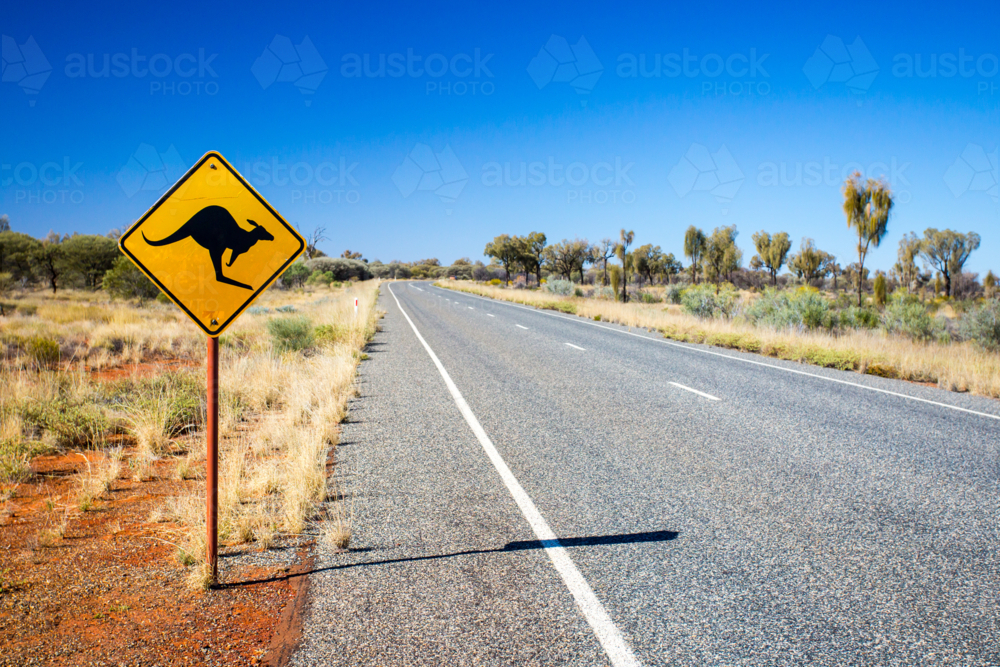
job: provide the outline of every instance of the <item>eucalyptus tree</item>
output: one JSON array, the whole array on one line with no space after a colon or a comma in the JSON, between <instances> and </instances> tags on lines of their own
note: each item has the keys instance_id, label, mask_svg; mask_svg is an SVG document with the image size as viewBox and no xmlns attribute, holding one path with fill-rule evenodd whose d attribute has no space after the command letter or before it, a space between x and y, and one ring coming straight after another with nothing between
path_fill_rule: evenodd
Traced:
<instances>
[{"instance_id":1,"label":"eucalyptus tree","mask_svg":"<svg viewBox=\"0 0 1000 667\"><path fill-rule=\"evenodd\" d=\"M950 298L952 290L952 276L961 274L964 265L973 251L979 248L981 238L975 231L964 234L949 229L939 230L929 227L925 232L920 248L920 254L928 266L939 271L944 281L944 294Z\"/></svg>"},{"instance_id":2,"label":"eucalyptus tree","mask_svg":"<svg viewBox=\"0 0 1000 667\"><path fill-rule=\"evenodd\" d=\"M736 245L735 240L738 233L735 225L716 228L711 235L707 238L703 255L703 268L706 278L716 284L716 293L720 292L720 286L723 279L731 277L732 272L739 268L742 261L742 252Z\"/></svg>"},{"instance_id":3,"label":"eucalyptus tree","mask_svg":"<svg viewBox=\"0 0 1000 667\"><path fill-rule=\"evenodd\" d=\"M613 240L609 238L605 238L591 246L591 255L590 262L595 265L599 263L602 265L603 275L603 286L609 285L608 268L608 260L615 256L615 244Z\"/></svg>"},{"instance_id":4,"label":"eucalyptus tree","mask_svg":"<svg viewBox=\"0 0 1000 667\"><path fill-rule=\"evenodd\" d=\"M484 251L484 255L495 259L503 266L505 274L505 285L510 283L510 267L519 261L520 253L517 242L509 235L503 234L494 238L494 240L486 244Z\"/></svg>"},{"instance_id":5,"label":"eucalyptus tree","mask_svg":"<svg viewBox=\"0 0 1000 667\"><path fill-rule=\"evenodd\" d=\"M620 231L620 236L619 241L616 247L616 255L622 263L622 302L627 302L628 298L627 289L629 264L631 263L631 257L628 248L634 241L634 230L626 231L623 227Z\"/></svg>"}]
</instances>

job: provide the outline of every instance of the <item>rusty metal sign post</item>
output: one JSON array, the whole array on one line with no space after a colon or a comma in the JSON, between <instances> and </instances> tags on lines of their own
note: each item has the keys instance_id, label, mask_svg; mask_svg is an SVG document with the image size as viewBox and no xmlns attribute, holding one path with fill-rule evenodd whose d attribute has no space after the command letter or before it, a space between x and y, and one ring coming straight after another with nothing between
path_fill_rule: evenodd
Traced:
<instances>
[{"instance_id":1,"label":"rusty metal sign post","mask_svg":"<svg viewBox=\"0 0 1000 667\"><path fill-rule=\"evenodd\" d=\"M119 240L120 250L207 335L207 437L206 488L207 563L211 572L211 585L218 583L218 527L217 523L218 489L219 336L301 255L306 246L304 238L217 152L208 152L161 197Z\"/></svg>"}]
</instances>

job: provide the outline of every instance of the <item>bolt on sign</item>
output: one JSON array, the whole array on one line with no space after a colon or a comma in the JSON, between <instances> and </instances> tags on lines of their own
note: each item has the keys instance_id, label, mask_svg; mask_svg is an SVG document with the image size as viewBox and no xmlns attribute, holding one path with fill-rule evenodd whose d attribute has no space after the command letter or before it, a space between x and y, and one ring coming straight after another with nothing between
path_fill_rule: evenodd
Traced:
<instances>
[{"instance_id":1,"label":"bolt on sign","mask_svg":"<svg viewBox=\"0 0 1000 667\"><path fill-rule=\"evenodd\" d=\"M210 337L217 337L302 254L306 244L301 235L217 152L208 152L120 238L121 251Z\"/></svg>"}]
</instances>

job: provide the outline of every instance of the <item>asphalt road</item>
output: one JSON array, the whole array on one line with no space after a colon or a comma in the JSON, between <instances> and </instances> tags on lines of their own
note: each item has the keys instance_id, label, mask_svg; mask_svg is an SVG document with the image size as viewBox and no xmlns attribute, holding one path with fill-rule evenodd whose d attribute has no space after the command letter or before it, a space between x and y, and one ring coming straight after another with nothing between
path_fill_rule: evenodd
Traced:
<instances>
[{"instance_id":1,"label":"asphalt road","mask_svg":"<svg viewBox=\"0 0 1000 667\"><path fill-rule=\"evenodd\" d=\"M296 665L1000 665L1000 403L905 383L666 341L654 334L445 291L422 282L383 285L381 305L388 313L360 371L360 391L344 429L338 478L355 521L354 550L344 555L321 550ZM414 326L453 383L450 388Z\"/></svg>"}]
</instances>

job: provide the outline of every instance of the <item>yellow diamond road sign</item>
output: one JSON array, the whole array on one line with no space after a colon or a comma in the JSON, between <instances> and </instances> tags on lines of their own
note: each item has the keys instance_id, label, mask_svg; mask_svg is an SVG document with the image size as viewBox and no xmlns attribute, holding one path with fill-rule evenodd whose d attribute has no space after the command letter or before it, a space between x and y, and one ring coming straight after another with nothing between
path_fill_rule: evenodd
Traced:
<instances>
[{"instance_id":1,"label":"yellow diamond road sign","mask_svg":"<svg viewBox=\"0 0 1000 667\"><path fill-rule=\"evenodd\" d=\"M305 241L218 152L208 152L123 235L119 242L122 251L209 336L217 337L266 289L278 278L305 249Z\"/></svg>"}]
</instances>

